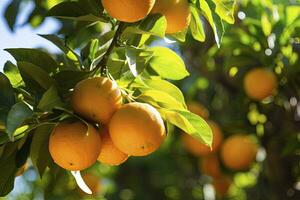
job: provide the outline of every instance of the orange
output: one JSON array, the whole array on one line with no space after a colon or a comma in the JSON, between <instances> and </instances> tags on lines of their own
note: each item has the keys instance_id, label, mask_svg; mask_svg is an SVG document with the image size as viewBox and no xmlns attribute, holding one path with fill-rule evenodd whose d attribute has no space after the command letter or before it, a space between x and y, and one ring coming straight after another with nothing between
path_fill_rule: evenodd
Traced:
<instances>
[{"instance_id":1,"label":"orange","mask_svg":"<svg viewBox=\"0 0 300 200\"><path fill-rule=\"evenodd\" d=\"M244 79L244 89L247 95L251 98L255 100L261 100L274 94L276 90L277 86L277 81L276 77L274 73L263 68L256 68L251 70L251 71L247 73Z\"/></svg>"},{"instance_id":2,"label":"orange","mask_svg":"<svg viewBox=\"0 0 300 200\"><path fill-rule=\"evenodd\" d=\"M213 185L215 189L217 196L221 196L221 197L226 195L228 193L228 189L229 190L232 183L232 179L228 176L224 175L221 176L217 178L214 178L213 183Z\"/></svg>"},{"instance_id":3,"label":"orange","mask_svg":"<svg viewBox=\"0 0 300 200\"><path fill-rule=\"evenodd\" d=\"M200 160L199 165L200 171L204 174L208 175L212 177L220 177L221 173L220 165L218 157L216 154L212 154L204 157Z\"/></svg>"},{"instance_id":4,"label":"orange","mask_svg":"<svg viewBox=\"0 0 300 200\"><path fill-rule=\"evenodd\" d=\"M191 16L188 0L157 0L153 8L152 13L157 13L161 14L165 16L167 21L167 26L166 33L169 34L176 33L182 31L187 28L190 22Z\"/></svg>"},{"instance_id":5,"label":"orange","mask_svg":"<svg viewBox=\"0 0 300 200\"><path fill-rule=\"evenodd\" d=\"M78 121L79 122L68 123L66 122L58 124L53 130L50 136L49 143L49 151L55 163L61 167L68 170L77 171L85 169L89 167L95 163L100 152L101 148L101 140L99 134L96 130L92 125L87 125L83 123Z\"/></svg>"},{"instance_id":6,"label":"orange","mask_svg":"<svg viewBox=\"0 0 300 200\"><path fill-rule=\"evenodd\" d=\"M198 140L188 134L184 133L182 138L184 147L186 148L186 150L196 156L204 156L217 151L219 148L222 142L223 138L223 134L220 128L216 123L212 121L208 121L208 123L212 130L213 135L212 148L211 150L210 147L204 144Z\"/></svg>"},{"instance_id":7,"label":"orange","mask_svg":"<svg viewBox=\"0 0 300 200\"><path fill-rule=\"evenodd\" d=\"M224 164L227 168L234 170L244 170L248 168L252 163L255 159L257 151L257 146L256 144L249 136L245 135L237 134L239 135L234 135L225 140L223 146L222 144L221 153L221 157Z\"/></svg>"},{"instance_id":8,"label":"orange","mask_svg":"<svg viewBox=\"0 0 300 200\"><path fill-rule=\"evenodd\" d=\"M189 111L200 116L201 117L205 119L208 119L209 115L209 112L204 106L197 102L191 101L193 102L188 102L187 105Z\"/></svg>"},{"instance_id":9,"label":"orange","mask_svg":"<svg viewBox=\"0 0 300 200\"><path fill-rule=\"evenodd\" d=\"M18 169L15 175L16 177L19 176L23 175L23 173L27 170L28 166L27 162L19 168Z\"/></svg>"},{"instance_id":10,"label":"orange","mask_svg":"<svg viewBox=\"0 0 300 200\"><path fill-rule=\"evenodd\" d=\"M82 177L85 183L89 188L92 192L92 195L95 195L101 191L101 182L100 178L94 175L89 173L86 173L82 175ZM88 195L83 192L79 192L82 194L86 195Z\"/></svg>"},{"instance_id":11,"label":"orange","mask_svg":"<svg viewBox=\"0 0 300 200\"><path fill-rule=\"evenodd\" d=\"M98 157L98 161L105 164L112 165L119 165L123 163L128 159L128 155L119 150L113 143L110 136L109 132L105 129L104 129L101 135L101 137L102 145L100 154Z\"/></svg>"},{"instance_id":12,"label":"orange","mask_svg":"<svg viewBox=\"0 0 300 200\"><path fill-rule=\"evenodd\" d=\"M118 87L116 83L105 77L96 77L94 78L89 78L84 80L80 82L75 86L71 100L71 104L74 111L86 118L101 124L105 124L108 123L113 114L121 105L122 101L121 92Z\"/></svg>"},{"instance_id":13,"label":"orange","mask_svg":"<svg viewBox=\"0 0 300 200\"><path fill-rule=\"evenodd\" d=\"M125 22L135 22L140 20L146 17L154 6L155 0L102 0L102 2L103 6L110 16L117 19L117 20Z\"/></svg>"},{"instance_id":14,"label":"orange","mask_svg":"<svg viewBox=\"0 0 300 200\"><path fill-rule=\"evenodd\" d=\"M164 139L166 134L164 124L162 119L159 113L155 108L148 104L135 102L126 104L119 109L113 116L109 124L109 130L112 140L116 147L126 154L134 156L144 156L149 154L155 151L160 146Z\"/></svg>"}]
</instances>

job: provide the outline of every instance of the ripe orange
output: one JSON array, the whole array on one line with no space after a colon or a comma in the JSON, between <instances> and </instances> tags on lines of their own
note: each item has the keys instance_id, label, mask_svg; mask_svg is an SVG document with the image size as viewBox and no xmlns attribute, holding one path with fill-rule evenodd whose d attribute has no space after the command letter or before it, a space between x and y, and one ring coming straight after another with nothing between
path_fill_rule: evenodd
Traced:
<instances>
[{"instance_id":1,"label":"ripe orange","mask_svg":"<svg viewBox=\"0 0 300 200\"><path fill-rule=\"evenodd\" d=\"M101 191L101 182L100 178L94 175L89 173L86 173L82 175L82 177L84 181L89 188L92 192L92 195L95 195ZM86 195L88 195L82 192L79 193Z\"/></svg>"},{"instance_id":2,"label":"ripe orange","mask_svg":"<svg viewBox=\"0 0 300 200\"><path fill-rule=\"evenodd\" d=\"M188 102L187 105L189 111L200 116L201 117L205 119L208 119L209 115L209 112L204 106L197 102L191 101L193 102Z\"/></svg>"},{"instance_id":3,"label":"ripe orange","mask_svg":"<svg viewBox=\"0 0 300 200\"><path fill-rule=\"evenodd\" d=\"M214 122L212 121L208 121L208 123L212 130L213 136L212 149L206 145L202 143L188 134L184 133L182 138L185 149L194 155L197 156L204 156L217 151L219 148L221 144L223 139L223 135L221 130L219 126Z\"/></svg>"},{"instance_id":4,"label":"ripe orange","mask_svg":"<svg viewBox=\"0 0 300 200\"><path fill-rule=\"evenodd\" d=\"M68 123L66 122L58 124L53 130L50 136L49 143L49 151L55 163L63 168L68 170L77 171L82 170L89 167L96 162L101 149L101 140L99 134L93 126L91 125L86 126L84 123L77 121L79 122Z\"/></svg>"},{"instance_id":5,"label":"ripe orange","mask_svg":"<svg viewBox=\"0 0 300 200\"><path fill-rule=\"evenodd\" d=\"M102 0L102 2L103 6L110 16L117 19L117 20L125 22L135 22L140 20L146 17L154 6L155 0L106 0Z\"/></svg>"},{"instance_id":6,"label":"ripe orange","mask_svg":"<svg viewBox=\"0 0 300 200\"><path fill-rule=\"evenodd\" d=\"M221 173L220 164L218 158L219 157L215 154L211 154L211 155L206 156L201 159L199 163L199 167L201 172L204 174L208 175L212 177L220 177Z\"/></svg>"},{"instance_id":7,"label":"ripe orange","mask_svg":"<svg viewBox=\"0 0 300 200\"><path fill-rule=\"evenodd\" d=\"M213 185L215 189L217 196L221 196L221 197L226 195L228 193L228 189L229 190L232 183L232 179L228 176L224 175L221 176L217 178L214 178L213 183Z\"/></svg>"},{"instance_id":8,"label":"ripe orange","mask_svg":"<svg viewBox=\"0 0 300 200\"><path fill-rule=\"evenodd\" d=\"M123 163L128 159L128 155L119 150L113 143L110 136L109 132L105 129L102 132L101 136L101 140L102 144L101 151L98 157L98 161L105 164L112 165L119 165Z\"/></svg>"},{"instance_id":9,"label":"ripe orange","mask_svg":"<svg viewBox=\"0 0 300 200\"><path fill-rule=\"evenodd\" d=\"M155 13L159 13L165 16L167 21L167 26L166 33L169 34L178 32L182 31L187 28L190 22L191 17L188 0L157 0L151 12L155 14Z\"/></svg>"},{"instance_id":10,"label":"ripe orange","mask_svg":"<svg viewBox=\"0 0 300 200\"><path fill-rule=\"evenodd\" d=\"M75 86L73 94L71 100L71 104L74 111L86 118L94 121L101 124L105 124L108 123L113 114L121 105L122 101L121 92L118 87L116 83L105 77L96 77L94 78L89 78L84 80L80 82Z\"/></svg>"},{"instance_id":11,"label":"ripe orange","mask_svg":"<svg viewBox=\"0 0 300 200\"><path fill-rule=\"evenodd\" d=\"M135 102L126 104L119 109L113 116L109 124L109 130L111 138L113 142L117 148L129 155L136 156L144 156L149 154L155 151L160 146L164 139L166 134L164 124L162 119L159 113L155 108L148 104Z\"/></svg>"},{"instance_id":12,"label":"ripe orange","mask_svg":"<svg viewBox=\"0 0 300 200\"><path fill-rule=\"evenodd\" d=\"M277 86L277 81L276 77L273 72L267 70L262 68L256 68L251 70L251 71L247 73L244 79L244 89L247 95L251 98L255 100L262 100L267 97L273 95L276 90Z\"/></svg>"},{"instance_id":13,"label":"ripe orange","mask_svg":"<svg viewBox=\"0 0 300 200\"><path fill-rule=\"evenodd\" d=\"M234 135L225 140L223 146L222 144L221 153L221 157L224 164L224 165L230 169L235 170L244 170L248 168L255 159L257 151L257 146L255 143L249 136L245 135L237 134L239 135Z\"/></svg>"}]
</instances>

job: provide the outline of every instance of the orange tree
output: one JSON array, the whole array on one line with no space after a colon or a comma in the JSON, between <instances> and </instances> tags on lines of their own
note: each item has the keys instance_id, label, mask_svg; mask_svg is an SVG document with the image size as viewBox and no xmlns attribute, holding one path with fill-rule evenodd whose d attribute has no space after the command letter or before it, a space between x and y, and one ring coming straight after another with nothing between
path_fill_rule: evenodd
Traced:
<instances>
[{"instance_id":1,"label":"orange tree","mask_svg":"<svg viewBox=\"0 0 300 200\"><path fill-rule=\"evenodd\" d=\"M233 23L233 2L228 6L232 12L226 13L224 5L214 1L158 1L151 0L131 1L80 0L76 1L36 1L36 7L27 21L37 27L45 15L59 18L64 25L61 31L64 38L54 35L39 35L54 44L63 52L58 55L51 55L44 50L24 48L6 49L16 60L16 65L8 61L4 67L4 73L0 73L0 107L1 111L0 156L0 195L5 196L13 189L16 173L29 159L41 177L49 168L54 174L60 167L69 170L83 170L94 165L102 149L101 129L107 128L114 146L119 150L130 156L142 156L147 155L158 149L173 124L208 146L213 142L210 128L201 117L188 111L182 93L171 81L181 80L189 75L183 60L175 51L163 46L149 46L153 40L165 37L167 41L184 41L185 35L190 35L197 41L204 41L205 37L203 25L200 16L205 16L215 31L215 37L219 38L221 19ZM9 27L13 29L17 13L22 1L12 1L5 13ZM76 28L78 32L85 33L85 36L74 34ZM68 31L67 23L73 27Z\"/></svg>"},{"instance_id":2,"label":"orange tree","mask_svg":"<svg viewBox=\"0 0 300 200\"><path fill-rule=\"evenodd\" d=\"M1 163L0 178L1 191L4 195L11 189L16 170L29 158L35 169L43 176L42 180L26 181L32 190L30 196L35 196L34 188L43 188L45 199L78 199L84 196L81 192L79 196L73 178L53 162L47 147L52 128L63 121L81 121L91 124L100 133L102 153L97 160L103 164L90 166L84 173L101 176L101 193L109 199L206 199L212 185L215 190L217 199L299 199L299 122L299 4L295 1L277 1L241 0L233 10L236 2L224 0L191 0L187 10L187 1L157 0L153 8L153 1L140 1L136 4L124 5L124 1L83 1L44 0L35 2L35 8L26 21L35 27L41 23L46 15L59 18L61 24L60 35L47 35L41 36L56 44L64 54L50 55L38 49L8 49L17 61L17 65L8 62L4 68L6 88L5 98L14 99L13 103L3 105L1 129L6 134L1 134ZM119 109L118 100L111 104L111 99L119 99L112 85L107 87L98 86L79 96L75 107L73 101L78 83L90 77L106 77L116 84L125 105L134 101L146 103L158 110L166 125L168 133L178 132L180 134L167 134L167 140L160 131L161 125L158 115L148 109L135 113L137 109ZM198 141L212 143L206 123L198 115L216 124L223 138L212 152ZM17 110L22 116L14 132L7 132L8 115L14 103L24 102L29 108ZM107 108L112 108L120 111L113 121L113 127L106 122L102 124L94 112L107 114ZM8 23L13 30L16 15L21 1L12 1L6 13ZM193 147L193 151L185 146L183 131L201 140L188 138ZM138 152L145 154L154 151L144 147L159 147L158 152L145 157L131 156ZM149 127L154 130L154 143L145 143L145 134L149 134ZM106 167L116 163L125 163L117 167ZM192 154L206 149L205 155ZM149 123L151 114L157 123ZM133 130L128 138L125 129ZM136 121L134 116L148 120ZM140 149L131 151L137 143ZM67 158L76 158L80 152ZM98 88L103 92L97 96ZM174 125L183 130L174 129ZM103 198L97 194L94 198ZM143 8L133 13L138 7ZM109 98L112 91L114 98ZM188 113L187 108L195 114ZM122 132L119 138L117 132ZM187 100L186 107L183 99Z\"/></svg>"}]
</instances>

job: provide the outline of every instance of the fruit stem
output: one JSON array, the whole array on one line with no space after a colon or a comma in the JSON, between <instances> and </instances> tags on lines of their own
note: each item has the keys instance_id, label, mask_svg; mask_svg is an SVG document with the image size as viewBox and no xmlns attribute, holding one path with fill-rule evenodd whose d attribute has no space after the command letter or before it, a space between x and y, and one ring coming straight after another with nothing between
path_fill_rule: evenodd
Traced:
<instances>
[{"instance_id":1,"label":"fruit stem","mask_svg":"<svg viewBox=\"0 0 300 200\"><path fill-rule=\"evenodd\" d=\"M120 36L121 35L123 30L124 30L125 23L121 22L119 22L118 27L113 38L111 43L108 49L101 60L96 66L93 71L94 71L94 74L98 72L99 68L102 76L107 70L107 63L110 56L114 48L117 44Z\"/></svg>"}]
</instances>

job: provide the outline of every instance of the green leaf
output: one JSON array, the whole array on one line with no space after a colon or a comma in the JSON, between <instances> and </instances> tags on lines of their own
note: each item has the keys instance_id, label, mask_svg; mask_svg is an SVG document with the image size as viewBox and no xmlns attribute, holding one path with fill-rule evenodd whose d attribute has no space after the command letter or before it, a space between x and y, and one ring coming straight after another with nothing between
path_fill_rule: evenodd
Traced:
<instances>
[{"instance_id":1,"label":"green leaf","mask_svg":"<svg viewBox=\"0 0 300 200\"><path fill-rule=\"evenodd\" d=\"M1 168L0 173L0 196L3 197L7 195L13 188L14 186L15 174L17 171L16 162L15 164L15 159L17 151L17 143L12 143L7 145L6 145L1 157L0 158L0 164Z\"/></svg>"},{"instance_id":2,"label":"green leaf","mask_svg":"<svg viewBox=\"0 0 300 200\"><path fill-rule=\"evenodd\" d=\"M18 87L22 85L23 85L24 82L23 81L19 71L16 65L15 66L12 62L8 61L7 61L4 66L3 70L5 74L9 80L13 87Z\"/></svg>"},{"instance_id":3,"label":"green leaf","mask_svg":"<svg viewBox=\"0 0 300 200\"><path fill-rule=\"evenodd\" d=\"M62 92L65 92L72 88L80 81L90 76L90 72L78 71L61 71L53 76L57 83L60 87L57 89L62 89Z\"/></svg>"},{"instance_id":4,"label":"green leaf","mask_svg":"<svg viewBox=\"0 0 300 200\"><path fill-rule=\"evenodd\" d=\"M80 56L75 53L75 51L68 47L62 39L55 35L51 35L52 34L48 35L38 35L50 41L51 42L64 52L68 59L73 62L76 64L74 65L80 65L81 61Z\"/></svg>"},{"instance_id":5,"label":"green leaf","mask_svg":"<svg viewBox=\"0 0 300 200\"><path fill-rule=\"evenodd\" d=\"M40 177L44 174L45 170L52 160L49 151L48 147L49 139L51 133L54 126L55 125L44 125L39 127L35 130L34 134L30 151L30 157L34 167L38 170Z\"/></svg>"},{"instance_id":6,"label":"green leaf","mask_svg":"<svg viewBox=\"0 0 300 200\"><path fill-rule=\"evenodd\" d=\"M166 28L167 26L167 22L165 17L161 15L155 14L157 15L151 15L149 16L145 19L137 26L129 26L125 29L123 33L125 35L129 35L129 37L132 33L137 34L145 34L157 36L163 38L165 35Z\"/></svg>"},{"instance_id":7,"label":"green leaf","mask_svg":"<svg viewBox=\"0 0 300 200\"><path fill-rule=\"evenodd\" d=\"M183 130L185 132L189 134L196 139L197 139L207 145L210 146L212 145L212 132L210 127L205 120L200 117L197 115L187 111L179 110L171 109L173 110L167 109L159 109L162 115L167 121Z\"/></svg>"},{"instance_id":8,"label":"green leaf","mask_svg":"<svg viewBox=\"0 0 300 200\"><path fill-rule=\"evenodd\" d=\"M44 111L52 111L52 109L56 106L62 106L62 102L55 87L53 86L52 86L44 93L37 107L39 109L40 109Z\"/></svg>"},{"instance_id":9,"label":"green leaf","mask_svg":"<svg viewBox=\"0 0 300 200\"><path fill-rule=\"evenodd\" d=\"M19 12L20 5L22 1L20 0L13 0L15 1L11 1L11 3L6 7L4 15L7 23L11 31L14 31L14 27L16 22L17 16Z\"/></svg>"},{"instance_id":10,"label":"green leaf","mask_svg":"<svg viewBox=\"0 0 300 200\"><path fill-rule=\"evenodd\" d=\"M137 97L139 100L143 100L145 102L150 103L154 101L161 107L171 109L180 109L184 110L185 108L185 106L171 95L160 90L157 90L150 89L146 90L143 90L141 94ZM152 101L148 102L146 102L150 99Z\"/></svg>"},{"instance_id":11,"label":"green leaf","mask_svg":"<svg viewBox=\"0 0 300 200\"><path fill-rule=\"evenodd\" d=\"M234 17L234 13L236 2L236 0L212 0L215 4L215 11L220 17L223 20L230 24L234 24L235 20Z\"/></svg>"},{"instance_id":12,"label":"green leaf","mask_svg":"<svg viewBox=\"0 0 300 200\"><path fill-rule=\"evenodd\" d=\"M207 20L212 28L212 29L214 33L216 43L220 48L220 45L224 30L223 31L223 26L221 20L215 21L216 20L216 16L214 16L214 14L211 10L209 5L206 0L199 0L200 4L200 8L204 15L204 16ZM218 25L216 23L217 21Z\"/></svg>"},{"instance_id":13,"label":"green leaf","mask_svg":"<svg viewBox=\"0 0 300 200\"><path fill-rule=\"evenodd\" d=\"M33 88L37 88L39 86L45 90L49 89L54 83L54 80L48 75L46 71L45 71L41 68L33 64L26 62L18 62L17 65L20 71L22 77L27 87L28 86Z\"/></svg>"},{"instance_id":14,"label":"green leaf","mask_svg":"<svg viewBox=\"0 0 300 200\"><path fill-rule=\"evenodd\" d=\"M142 83L136 84L132 84L132 87L140 88L138 89L142 92L150 89L159 90L168 94L174 98L179 102L185 107L186 107L184 97L181 91L176 86L169 82L161 79L160 78L152 77L152 79L148 79L142 80ZM139 79L136 80L136 81L137 82Z\"/></svg>"},{"instance_id":15,"label":"green leaf","mask_svg":"<svg viewBox=\"0 0 300 200\"><path fill-rule=\"evenodd\" d=\"M175 52L168 48L164 47L151 47L150 50L153 51L153 56L150 61L150 65L154 71L162 77L165 78L173 80L179 80L184 78L188 76L189 75L188 71L187 71L184 63L180 56L178 56Z\"/></svg>"},{"instance_id":16,"label":"green leaf","mask_svg":"<svg viewBox=\"0 0 300 200\"><path fill-rule=\"evenodd\" d=\"M16 167L19 168L23 166L27 161L29 154L32 141L32 136L28 136L30 137L25 137L21 138L26 140L23 142L25 143L21 144L21 148L20 145L20 141L18 147L19 149L16 155Z\"/></svg>"},{"instance_id":17,"label":"green leaf","mask_svg":"<svg viewBox=\"0 0 300 200\"><path fill-rule=\"evenodd\" d=\"M198 9L193 6L190 6L191 14L191 18L190 27L192 35L194 39L200 41L200 42L204 42L205 40L205 33L204 31L202 22L199 16L199 12Z\"/></svg>"},{"instance_id":18,"label":"green leaf","mask_svg":"<svg viewBox=\"0 0 300 200\"><path fill-rule=\"evenodd\" d=\"M17 129L19 127L23 124L23 122L32 116L33 112L29 107L28 105L23 102L19 102L12 106L12 107L8 113L7 118L6 127L6 131L11 141L15 140L14 139L14 133Z\"/></svg>"},{"instance_id":19,"label":"green leaf","mask_svg":"<svg viewBox=\"0 0 300 200\"><path fill-rule=\"evenodd\" d=\"M0 72L0 111L2 107L3 108L10 109L10 108L15 102L15 96L13 88L9 80L4 74Z\"/></svg>"},{"instance_id":20,"label":"green leaf","mask_svg":"<svg viewBox=\"0 0 300 200\"><path fill-rule=\"evenodd\" d=\"M17 62L23 61L26 62L31 63L43 69L49 73L51 72L55 72L59 67L59 64L47 53L43 51L36 49L16 48L18 49L4 49L8 52L14 57Z\"/></svg>"},{"instance_id":21,"label":"green leaf","mask_svg":"<svg viewBox=\"0 0 300 200\"><path fill-rule=\"evenodd\" d=\"M100 21L104 22L108 22L108 18L101 15L103 10L100 1L94 0L79 0L78 2L72 1L63 2L55 6L48 11L48 16L54 16L58 18L66 19L70 19L80 21L84 21L95 22Z\"/></svg>"}]
</instances>

